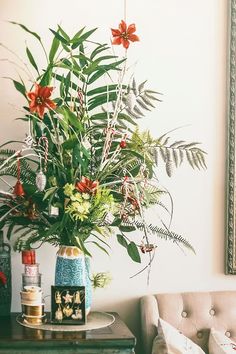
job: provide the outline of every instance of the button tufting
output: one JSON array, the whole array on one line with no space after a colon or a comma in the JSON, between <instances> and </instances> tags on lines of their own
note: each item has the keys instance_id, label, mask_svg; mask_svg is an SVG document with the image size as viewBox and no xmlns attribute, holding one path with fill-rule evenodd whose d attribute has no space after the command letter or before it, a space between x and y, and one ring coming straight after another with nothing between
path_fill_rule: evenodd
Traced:
<instances>
[{"instance_id":1,"label":"button tufting","mask_svg":"<svg viewBox=\"0 0 236 354\"><path fill-rule=\"evenodd\" d=\"M203 332L199 331L197 334L197 336L199 339L203 337Z\"/></svg>"},{"instance_id":2,"label":"button tufting","mask_svg":"<svg viewBox=\"0 0 236 354\"><path fill-rule=\"evenodd\" d=\"M211 316L214 316L215 314L215 310L213 309L212 308L209 312Z\"/></svg>"},{"instance_id":3,"label":"button tufting","mask_svg":"<svg viewBox=\"0 0 236 354\"><path fill-rule=\"evenodd\" d=\"M228 331L226 331L225 335L228 337L232 336L230 335L232 334Z\"/></svg>"},{"instance_id":4,"label":"button tufting","mask_svg":"<svg viewBox=\"0 0 236 354\"><path fill-rule=\"evenodd\" d=\"M186 313L188 312L184 311L182 313L182 317L185 318L186 318L188 314Z\"/></svg>"}]
</instances>

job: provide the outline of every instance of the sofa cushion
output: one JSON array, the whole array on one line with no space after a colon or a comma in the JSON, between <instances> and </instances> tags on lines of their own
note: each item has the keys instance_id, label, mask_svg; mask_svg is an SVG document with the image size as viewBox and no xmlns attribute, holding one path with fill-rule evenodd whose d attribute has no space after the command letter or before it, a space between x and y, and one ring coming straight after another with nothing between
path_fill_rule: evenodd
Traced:
<instances>
[{"instance_id":1,"label":"sofa cushion","mask_svg":"<svg viewBox=\"0 0 236 354\"><path fill-rule=\"evenodd\" d=\"M152 354L205 354L203 350L196 344L180 332L175 328L165 321L159 318L158 323L157 336L154 338L152 350Z\"/></svg>"},{"instance_id":2,"label":"sofa cushion","mask_svg":"<svg viewBox=\"0 0 236 354\"><path fill-rule=\"evenodd\" d=\"M209 339L209 345L208 343L209 350L209 354L235 354L236 352L236 343L231 340L231 339L221 332L217 331L213 328L211 328Z\"/></svg>"}]
</instances>

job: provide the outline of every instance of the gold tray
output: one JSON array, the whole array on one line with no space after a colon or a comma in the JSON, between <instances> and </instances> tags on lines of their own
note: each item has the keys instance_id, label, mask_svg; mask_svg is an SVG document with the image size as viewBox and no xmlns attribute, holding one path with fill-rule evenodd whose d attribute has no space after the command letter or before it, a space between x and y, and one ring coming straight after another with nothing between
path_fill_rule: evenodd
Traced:
<instances>
[{"instance_id":1,"label":"gold tray","mask_svg":"<svg viewBox=\"0 0 236 354\"><path fill-rule=\"evenodd\" d=\"M72 331L85 331L97 329L109 326L115 321L115 317L111 314L105 313L107 312L103 312L93 311L95 312L90 312L87 318L86 324L82 325L73 325L53 324L49 322L51 321L46 318L45 318L43 323L35 325L24 322L24 318L21 314L16 317L16 321L21 325L29 328L45 330L52 331L63 331L67 332Z\"/></svg>"}]
</instances>

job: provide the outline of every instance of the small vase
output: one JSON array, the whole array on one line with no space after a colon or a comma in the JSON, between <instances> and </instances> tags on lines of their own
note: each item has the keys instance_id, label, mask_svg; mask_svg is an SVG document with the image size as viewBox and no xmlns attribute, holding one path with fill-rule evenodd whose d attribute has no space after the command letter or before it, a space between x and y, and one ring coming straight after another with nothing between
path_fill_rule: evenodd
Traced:
<instances>
[{"instance_id":1,"label":"small vase","mask_svg":"<svg viewBox=\"0 0 236 354\"><path fill-rule=\"evenodd\" d=\"M0 316L8 316L10 315L11 307L12 287L11 282L11 256L10 252L11 249L9 245L3 242L3 233L4 232L0 231L0 272L3 272L7 280L5 286L4 284L0 284Z\"/></svg>"},{"instance_id":2,"label":"small vase","mask_svg":"<svg viewBox=\"0 0 236 354\"><path fill-rule=\"evenodd\" d=\"M61 246L57 254L55 274L55 286L85 286L85 304L86 314L88 314L91 308L92 290L92 286L90 276L90 261L89 257L85 256L83 252L77 247L73 246Z\"/></svg>"}]
</instances>

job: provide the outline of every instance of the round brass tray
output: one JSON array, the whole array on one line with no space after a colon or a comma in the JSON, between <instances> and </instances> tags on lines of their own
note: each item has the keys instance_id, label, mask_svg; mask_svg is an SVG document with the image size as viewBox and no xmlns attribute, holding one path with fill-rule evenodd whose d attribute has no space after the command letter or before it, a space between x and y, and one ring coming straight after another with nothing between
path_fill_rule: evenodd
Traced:
<instances>
[{"instance_id":1,"label":"round brass tray","mask_svg":"<svg viewBox=\"0 0 236 354\"><path fill-rule=\"evenodd\" d=\"M109 314L105 312L99 312L95 311L88 314L86 324L82 325L70 325L56 324L52 324L46 320L45 321L44 323L35 325L27 323L24 321L24 317L22 315L18 315L15 320L21 325L29 328L45 330L52 331L63 331L67 332L72 331L84 331L97 329L109 326L115 321L115 317L111 314Z\"/></svg>"}]
</instances>

